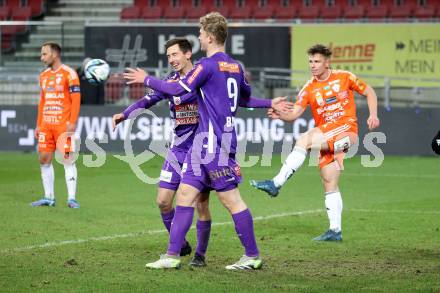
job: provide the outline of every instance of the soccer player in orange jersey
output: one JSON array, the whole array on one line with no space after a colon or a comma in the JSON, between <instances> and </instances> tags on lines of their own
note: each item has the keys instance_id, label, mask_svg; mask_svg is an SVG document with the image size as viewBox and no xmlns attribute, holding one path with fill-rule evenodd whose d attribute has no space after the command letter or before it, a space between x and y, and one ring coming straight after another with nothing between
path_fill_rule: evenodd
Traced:
<instances>
[{"instance_id":1,"label":"soccer player in orange jersey","mask_svg":"<svg viewBox=\"0 0 440 293\"><path fill-rule=\"evenodd\" d=\"M56 149L62 153L67 160L73 151L73 137L80 108L80 83L76 71L62 63L61 58L61 48L57 43L51 42L46 42L41 49L41 60L48 68L41 73L39 81L40 89L40 100L38 110L38 116L35 136L38 140L38 148L42 179L45 195L43 199L33 202L31 206L55 206L54 187L54 170L52 164L53 156ZM71 208L79 208L80 206L76 199L77 169L75 164L65 160L64 165L68 196L67 206Z\"/></svg>"},{"instance_id":2,"label":"soccer player in orange jersey","mask_svg":"<svg viewBox=\"0 0 440 293\"><path fill-rule=\"evenodd\" d=\"M288 156L279 173L272 180L256 181L252 180L251 185L266 192L273 197L277 196L280 189L285 183L301 166L305 160L308 151L312 149L320 149L319 167L325 194L325 203L330 224L329 229L323 234L315 238L316 241L342 241L341 217L343 204L338 184L342 162L345 153L351 145L357 142L358 128L353 90L366 97L370 115L367 121L368 128L372 130L378 127L380 123L377 114L377 97L374 90L363 81L350 72L330 69L331 49L319 44L312 47L308 50L309 67L313 77L307 82L299 93L293 111L286 113L279 113L273 110L268 113L271 118L293 121L302 115L308 105L310 105L316 127L309 130L299 137L292 152Z\"/></svg>"}]
</instances>

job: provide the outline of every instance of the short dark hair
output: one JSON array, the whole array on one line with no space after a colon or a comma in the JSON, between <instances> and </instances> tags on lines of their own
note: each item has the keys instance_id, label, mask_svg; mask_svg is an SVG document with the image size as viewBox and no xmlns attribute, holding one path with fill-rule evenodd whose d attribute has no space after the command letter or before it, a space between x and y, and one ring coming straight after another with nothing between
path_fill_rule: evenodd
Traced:
<instances>
[{"instance_id":1,"label":"short dark hair","mask_svg":"<svg viewBox=\"0 0 440 293\"><path fill-rule=\"evenodd\" d=\"M332 53L331 49L321 44L316 44L308 49L307 53L310 55L320 54L327 58L330 58L332 54Z\"/></svg>"},{"instance_id":2,"label":"short dark hair","mask_svg":"<svg viewBox=\"0 0 440 293\"><path fill-rule=\"evenodd\" d=\"M167 41L165 45L165 50L166 50L170 47L175 45L178 44L179 48L183 53L192 52L192 46L190 42L185 38L181 37L176 37L178 38L174 38Z\"/></svg>"},{"instance_id":3,"label":"short dark hair","mask_svg":"<svg viewBox=\"0 0 440 293\"><path fill-rule=\"evenodd\" d=\"M58 53L58 55L61 55L61 47L58 43L50 41L49 42L45 42L42 46L42 47L49 46L52 52L53 51L54 51Z\"/></svg>"}]
</instances>

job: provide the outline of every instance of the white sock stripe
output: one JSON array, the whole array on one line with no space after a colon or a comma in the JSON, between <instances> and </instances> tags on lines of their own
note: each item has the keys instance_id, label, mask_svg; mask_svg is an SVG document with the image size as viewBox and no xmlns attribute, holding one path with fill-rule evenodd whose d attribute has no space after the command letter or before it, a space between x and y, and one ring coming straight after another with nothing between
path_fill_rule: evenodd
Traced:
<instances>
[{"instance_id":1,"label":"white sock stripe","mask_svg":"<svg viewBox=\"0 0 440 293\"><path fill-rule=\"evenodd\" d=\"M307 155L307 150L301 147L297 146L295 146L292 152L295 151L296 151L305 155Z\"/></svg>"}]
</instances>

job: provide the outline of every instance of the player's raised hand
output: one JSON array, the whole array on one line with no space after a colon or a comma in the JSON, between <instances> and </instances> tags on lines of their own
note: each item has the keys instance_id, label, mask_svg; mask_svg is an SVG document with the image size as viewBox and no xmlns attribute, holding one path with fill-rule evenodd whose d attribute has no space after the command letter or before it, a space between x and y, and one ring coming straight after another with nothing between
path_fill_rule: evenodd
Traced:
<instances>
[{"instance_id":1,"label":"player's raised hand","mask_svg":"<svg viewBox=\"0 0 440 293\"><path fill-rule=\"evenodd\" d=\"M277 97L272 100L272 108L276 110L278 112L287 112L293 109L294 105L294 103L290 102L287 101L287 97Z\"/></svg>"},{"instance_id":2,"label":"player's raised hand","mask_svg":"<svg viewBox=\"0 0 440 293\"><path fill-rule=\"evenodd\" d=\"M120 113L113 115L112 121L113 131L115 130L116 126L120 123L125 120L124 114L123 113Z\"/></svg>"},{"instance_id":3,"label":"player's raised hand","mask_svg":"<svg viewBox=\"0 0 440 293\"><path fill-rule=\"evenodd\" d=\"M377 116L371 116L371 114L367 120L368 129L371 131L372 130L378 127L379 127L380 123L380 121Z\"/></svg>"},{"instance_id":4,"label":"player's raised hand","mask_svg":"<svg viewBox=\"0 0 440 293\"><path fill-rule=\"evenodd\" d=\"M148 74L145 70L138 68L134 69L132 68L126 68L126 70L123 74L123 77L127 80L127 84L140 83L144 83L145 78L149 75Z\"/></svg>"}]
</instances>

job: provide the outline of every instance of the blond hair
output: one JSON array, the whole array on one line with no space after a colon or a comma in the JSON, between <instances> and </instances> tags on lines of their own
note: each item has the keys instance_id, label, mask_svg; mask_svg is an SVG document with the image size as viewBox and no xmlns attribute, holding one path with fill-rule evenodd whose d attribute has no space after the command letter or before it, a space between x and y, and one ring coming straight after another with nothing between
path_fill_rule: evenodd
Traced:
<instances>
[{"instance_id":1,"label":"blond hair","mask_svg":"<svg viewBox=\"0 0 440 293\"><path fill-rule=\"evenodd\" d=\"M228 33L227 30L227 22L226 18L219 13L217 12L212 12L200 18L200 27L205 31L213 36L219 44L225 44Z\"/></svg>"}]
</instances>

